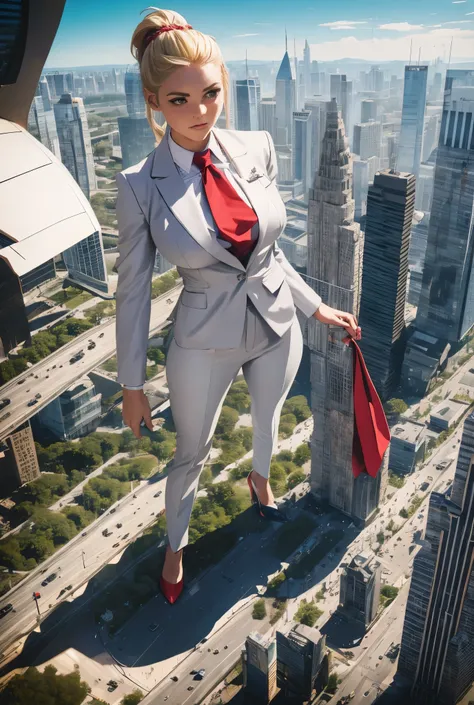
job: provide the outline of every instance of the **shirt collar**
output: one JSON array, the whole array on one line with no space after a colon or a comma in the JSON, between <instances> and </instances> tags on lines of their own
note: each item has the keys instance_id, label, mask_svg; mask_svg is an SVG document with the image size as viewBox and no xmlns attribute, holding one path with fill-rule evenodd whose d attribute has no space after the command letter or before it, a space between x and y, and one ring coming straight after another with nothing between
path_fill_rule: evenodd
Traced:
<instances>
[{"instance_id":1,"label":"shirt collar","mask_svg":"<svg viewBox=\"0 0 474 705\"><path fill-rule=\"evenodd\" d=\"M171 136L171 131L168 132L168 144L172 158L176 165L185 171L189 172L193 163L194 152L184 148L176 143ZM211 132L205 149L209 148L214 157L221 163L228 163L228 159L221 148L213 132Z\"/></svg>"}]
</instances>

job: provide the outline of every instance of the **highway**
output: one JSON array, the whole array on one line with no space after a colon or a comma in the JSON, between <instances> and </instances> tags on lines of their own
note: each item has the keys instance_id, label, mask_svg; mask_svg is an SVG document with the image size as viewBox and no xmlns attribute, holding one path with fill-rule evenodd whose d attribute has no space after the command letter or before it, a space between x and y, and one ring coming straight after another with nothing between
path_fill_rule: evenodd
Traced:
<instances>
[{"instance_id":1,"label":"highway","mask_svg":"<svg viewBox=\"0 0 474 705\"><path fill-rule=\"evenodd\" d=\"M114 354L116 349L115 326L115 316L105 323L81 334L70 343L60 348L0 388L0 399L8 398L12 401L0 413L0 417L9 412L10 416L0 423L0 441L21 424L57 397L77 379L91 371ZM164 326L179 296L182 286L178 286L152 301L150 323L150 335ZM85 352L84 358L70 365L70 358L80 350ZM36 404L30 407L26 405L37 394L41 395ZM89 339L97 345L91 350L87 349Z\"/></svg>"}]
</instances>

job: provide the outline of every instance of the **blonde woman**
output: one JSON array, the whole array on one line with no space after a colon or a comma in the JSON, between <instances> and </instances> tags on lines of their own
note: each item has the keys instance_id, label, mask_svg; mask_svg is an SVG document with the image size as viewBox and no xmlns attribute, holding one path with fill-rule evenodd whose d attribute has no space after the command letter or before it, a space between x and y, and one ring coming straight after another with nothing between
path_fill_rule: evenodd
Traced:
<instances>
[{"instance_id":1,"label":"blonde woman","mask_svg":"<svg viewBox=\"0 0 474 705\"><path fill-rule=\"evenodd\" d=\"M281 522L288 519L276 504L268 481L271 457L276 443L281 410L302 358L302 336L294 307L324 323L344 327L353 338L361 337L354 315L329 308L291 266L276 243L286 223L285 207L276 186L277 166L275 148L267 131L237 131L214 127L224 106L228 122L229 76L216 40L189 25L179 13L156 9L140 22L132 36L132 53L139 62L148 120L159 144L147 158L117 175L119 245L116 331L117 335L118 378L123 387L123 420L139 438L142 419L151 431L151 411L143 390L151 301L151 282L156 249L177 268L184 284L178 304L173 337L167 356L167 375L172 413L177 432L175 456L167 480L165 498L168 544L159 586L170 603L175 602L183 587L182 552L188 541L188 527L201 471L209 454L215 429L228 389L241 368L251 395L253 432L253 469L248 478L252 500L263 517ZM166 122L162 128L154 119L155 110L161 112Z\"/></svg>"}]
</instances>

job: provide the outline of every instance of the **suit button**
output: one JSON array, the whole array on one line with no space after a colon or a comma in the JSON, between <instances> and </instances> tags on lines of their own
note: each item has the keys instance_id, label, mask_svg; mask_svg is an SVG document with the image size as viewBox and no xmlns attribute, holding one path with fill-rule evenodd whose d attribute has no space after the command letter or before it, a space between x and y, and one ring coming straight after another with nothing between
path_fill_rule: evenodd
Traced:
<instances>
[{"instance_id":1,"label":"suit button","mask_svg":"<svg viewBox=\"0 0 474 705\"><path fill-rule=\"evenodd\" d=\"M238 275L237 278L240 281L244 280L246 278L246 274L242 273Z\"/></svg>"}]
</instances>

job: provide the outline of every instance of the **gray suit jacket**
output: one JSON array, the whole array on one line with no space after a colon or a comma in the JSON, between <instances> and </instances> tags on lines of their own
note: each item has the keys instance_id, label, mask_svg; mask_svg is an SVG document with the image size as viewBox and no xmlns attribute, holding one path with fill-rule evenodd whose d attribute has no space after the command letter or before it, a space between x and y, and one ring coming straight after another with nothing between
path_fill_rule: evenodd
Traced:
<instances>
[{"instance_id":1,"label":"gray suit jacket","mask_svg":"<svg viewBox=\"0 0 474 705\"><path fill-rule=\"evenodd\" d=\"M286 209L276 186L277 162L272 138L267 131L233 131L214 127L213 132L236 172L235 178L247 196L259 220L259 238L246 267L212 237L202 212L191 190L186 191L186 186L173 161L166 137L146 159L116 175L118 194L116 208L119 232L118 283L116 294L116 333L119 383L136 387L144 383L151 300L151 282L156 249L171 263L176 265L184 285L177 305L174 332L175 341L180 347L200 349L226 349L240 346L248 297L275 332L281 336L290 326L295 313L295 305L309 318L318 308L322 300L292 267L275 242L286 225Z\"/></svg>"}]
</instances>

